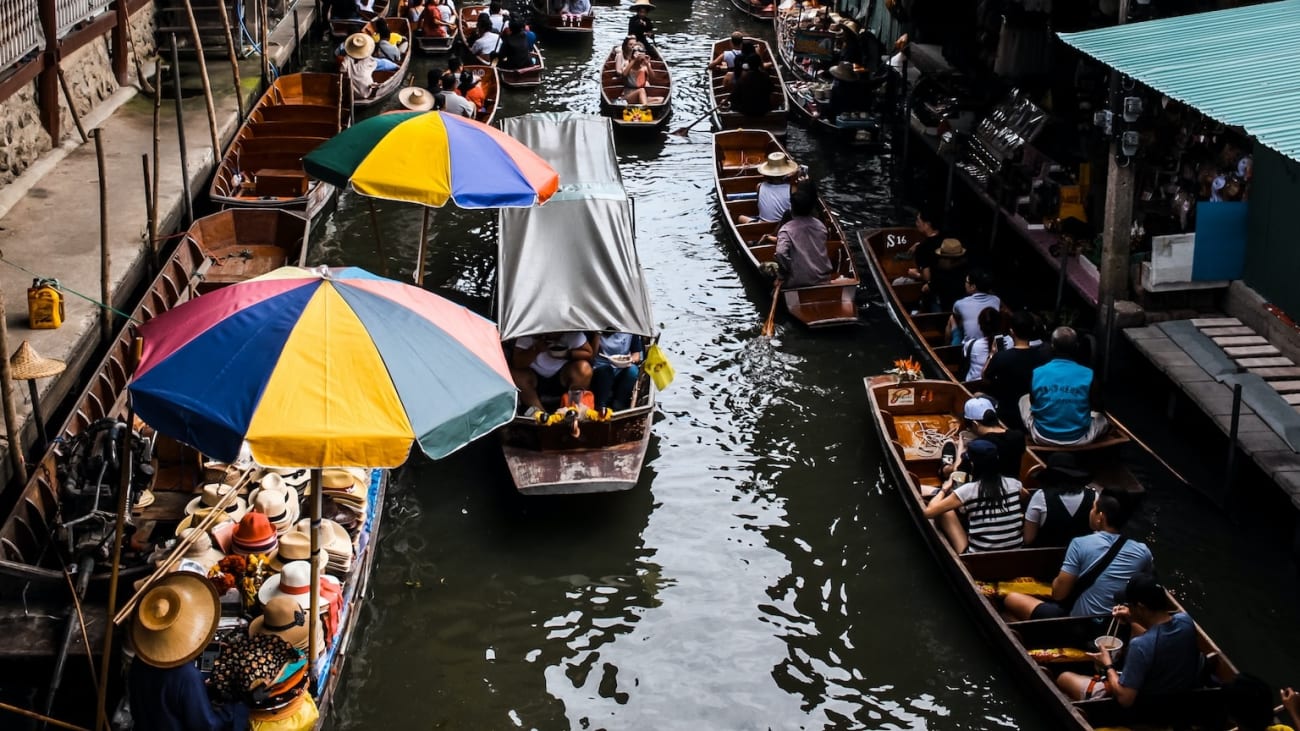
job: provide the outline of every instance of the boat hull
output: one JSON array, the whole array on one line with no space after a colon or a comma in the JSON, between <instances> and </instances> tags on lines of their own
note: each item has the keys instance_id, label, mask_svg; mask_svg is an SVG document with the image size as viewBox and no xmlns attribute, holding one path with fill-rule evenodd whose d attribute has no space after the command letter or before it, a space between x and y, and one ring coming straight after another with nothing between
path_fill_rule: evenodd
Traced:
<instances>
[{"instance_id":1,"label":"boat hull","mask_svg":"<svg viewBox=\"0 0 1300 731\"><path fill-rule=\"evenodd\" d=\"M508 468L520 493L531 495L550 495L626 491L637 485L648 447L654 400L651 388L647 404L616 415L607 422L586 422L580 424L580 436L573 437L570 426L565 424L542 426L522 417L517 418L502 431L502 446Z\"/></svg>"},{"instance_id":2,"label":"boat hull","mask_svg":"<svg viewBox=\"0 0 1300 731\"><path fill-rule=\"evenodd\" d=\"M723 82L728 70L712 68L708 70L713 125L717 130L754 129L769 132L779 138L784 138L787 130L788 102L783 90L784 80L780 67L773 56L770 45L763 38L747 37L746 40L754 43L763 62L771 64L770 75L773 87L772 110L763 116L748 116L728 109L729 93ZM710 59L716 58L731 46L730 39L723 39L714 43Z\"/></svg>"},{"instance_id":3,"label":"boat hull","mask_svg":"<svg viewBox=\"0 0 1300 731\"><path fill-rule=\"evenodd\" d=\"M617 70L618 46L612 49L602 64L600 98L600 114L609 118L616 129L627 132L662 130L672 113L671 100L672 83L670 71L656 47L650 46L647 50L651 63L650 77L646 87L647 96L662 97L663 101L657 104L629 105L622 98L625 89L624 80ZM630 118L626 111L637 108L649 113L648 119L641 115Z\"/></svg>"}]
</instances>

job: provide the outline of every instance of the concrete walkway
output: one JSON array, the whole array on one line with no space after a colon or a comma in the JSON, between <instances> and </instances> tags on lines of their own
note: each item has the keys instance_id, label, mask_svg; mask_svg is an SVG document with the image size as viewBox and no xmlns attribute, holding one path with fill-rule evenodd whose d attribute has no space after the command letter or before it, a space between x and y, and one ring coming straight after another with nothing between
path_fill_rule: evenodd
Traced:
<instances>
[{"instance_id":1,"label":"concrete walkway","mask_svg":"<svg viewBox=\"0 0 1300 731\"><path fill-rule=\"evenodd\" d=\"M41 355L69 363L64 375L38 382L42 411L46 416L71 393L83 388L79 377L102 339L99 308L72 291L98 301L101 293L100 213L95 145L75 137L49 153L0 193L0 284L8 330L8 357L27 339ZM148 273L148 224L142 156L153 149L153 100L125 86L82 121L86 129L101 129L107 175L107 220L111 300L117 309L128 312L134 303L130 300ZM160 142L159 235L172 233L183 223L184 201L174 100L163 99ZM189 184L193 198L202 201L219 155L214 155L204 97L199 94L183 101ZM29 330L25 292L35 276L58 279L65 292L66 320L57 330ZM219 134L223 149L233 137L240 123L229 63L224 59L209 59L208 68L214 92ZM270 38L271 56L276 67L287 66L297 45L291 22L282 22ZM259 95L260 59L250 58L240 65L247 110ZM32 445L36 430L29 425L30 405L26 383L13 384L25 444ZM0 448L6 482L12 472L6 440ZM310 5L300 27L308 33L315 17ZM192 71L198 66L183 61L183 70ZM197 78L181 86L198 88ZM60 424L50 423L47 428L54 433Z\"/></svg>"}]
</instances>

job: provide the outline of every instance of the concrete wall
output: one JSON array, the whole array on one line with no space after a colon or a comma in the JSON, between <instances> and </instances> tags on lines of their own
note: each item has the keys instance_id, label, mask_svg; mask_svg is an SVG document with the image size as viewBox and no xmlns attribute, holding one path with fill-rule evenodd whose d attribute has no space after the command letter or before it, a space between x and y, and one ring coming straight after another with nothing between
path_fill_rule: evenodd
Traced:
<instances>
[{"instance_id":1,"label":"concrete wall","mask_svg":"<svg viewBox=\"0 0 1300 731\"><path fill-rule=\"evenodd\" d=\"M62 109L60 139L54 142L41 124L37 102L36 82L34 81L0 104L0 189L10 183L57 143L77 134L74 121L68 111L66 99L60 94L59 104ZM120 88L112 71L109 49L110 35L104 35L63 58L62 67L76 111L83 117ZM154 6L151 1L131 16L130 33L134 50L143 59L151 58L155 52L154 29ZM130 80L135 83L135 66L134 62L128 64Z\"/></svg>"}]
</instances>

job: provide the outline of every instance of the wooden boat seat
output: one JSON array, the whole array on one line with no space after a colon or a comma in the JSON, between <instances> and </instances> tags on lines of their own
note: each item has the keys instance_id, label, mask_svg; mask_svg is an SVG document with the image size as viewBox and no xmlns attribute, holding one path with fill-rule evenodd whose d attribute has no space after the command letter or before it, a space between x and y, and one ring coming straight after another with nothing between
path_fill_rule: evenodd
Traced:
<instances>
[{"instance_id":1,"label":"wooden boat seat","mask_svg":"<svg viewBox=\"0 0 1300 731\"><path fill-rule=\"evenodd\" d=\"M775 222L757 221L743 224L737 224L736 228L742 240L747 242L759 240L763 236L769 234L775 234L780 225Z\"/></svg>"},{"instance_id":2,"label":"wooden boat seat","mask_svg":"<svg viewBox=\"0 0 1300 731\"><path fill-rule=\"evenodd\" d=\"M1046 445L1030 441L1028 445L1037 451L1048 452L1077 452L1098 451L1129 443L1131 439L1127 434L1112 425L1108 431L1096 440L1088 444L1072 446Z\"/></svg>"},{"instance_id":3,"label":"wooden boat seat","mask_svg":"<svg viewBox=\"0 0 1300 731\"><path fill-rule=\"evenodd\" d=\"M266 138L271 137L304 137L326 139L333 137L339 130L337 122L317 122L262 121L250 124L246 129L246 139L250 137Z\"/></svg>"},{"instance_id":4,"label":"wooden boat seat","mask_svg":"<svg viewBox=\"0 0 1300 731\"><path fill-rule=\"evenodd\" d=\"M1073 702L1074 707L1083 713L1093 726L1109 726L1143 724L1158 724L1162 727L1180 727L1184 724L1193 723L1199 728L1227 728L1227 722L1225 693L1218 687L1208 687L1183 692L1140 694L1133 706L1124 709L1115 698L1105 698Z\"/></svg>"},{"instance_id":5,"label":"wooden boat seat","mask_svg":"<svg viewBox=\"0 0 1300 731\"><path fill-rule=\"evenodd\" d=\"M255 121L314 122L339 118L339 112L337 107L315 104L291 104L293 105L272 106L261 108L254 111L252 116Z\"/></svg>"},{"instance_id":6,"label":"wooden boat seat","mask_svg":"<svg viewBox=\"0 0 1300 731\"><path fill-rule=\"evenodd\" d=\"M723 151L722 170L727 171L736 171L753 168L762 163L766 158L766 152L762 150L746 150L742 149L736 150L729 149ZM763 176L753 176L755 186L761 180Z\"/></svg>"},{"instance_id":7,"label":"wooden boat seat","mask_svg":"<svg viewBox=\"0 0 1300 731\"><path fill-rule=\"evenodd\" d=\"M283 169L263 168L257 171L254 192L256 196L294 197L305 195L308 189L309 181L305 172L301 169Z\"/></svg>"},{"instance_id":8,"label":"wooden boat seat","mask_svg":"<svg viewBox=\"0 0 1300 731\"><path fill-rule=\"evenodd\" d=\"M1032 577L1038 579L1052 579L1058 574L1065 555L1065 547L1032 547L997 551L991 551L963 554L960 558L974 579L982 581L1002 581L1023 577ZM1057 620L1033 620L1037 621L1059 621Z\"/></svg>"},{"instance_id":9,"label":"wooden boat seat","mask_svg":"<svg viewBox=\"0 0 1300 731\"><path fill-rule=\"evenodd\" d=\"M727 201L725 203L728 214L732 220L738 220L738 216L742 216L756 217L758 213L758 203L756 198Z\"/></svg>"}]
</instances>

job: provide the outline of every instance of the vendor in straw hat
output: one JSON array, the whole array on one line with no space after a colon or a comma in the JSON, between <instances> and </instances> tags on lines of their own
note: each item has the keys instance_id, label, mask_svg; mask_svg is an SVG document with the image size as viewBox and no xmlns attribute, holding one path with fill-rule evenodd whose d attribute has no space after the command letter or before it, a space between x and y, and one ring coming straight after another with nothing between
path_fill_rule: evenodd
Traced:
<instances>
[{"instance_id":1,"label":"vendor in straw hat","mask_svg":"<svg viewBox=\"0 0 1300 731\"><path fill-rule=\"evenodd\" d=\"M753 217L742 215L738 217L738 223L765 222L780 222L786 218L790 208L790 199L792 191L791 179L800 171L800 166L792 160L783 152L768 153L767 159L757 167L757 171L764 176L764 180L757 185L757 216Z\"/></svg>"},{"instance_id":2,"label":"vendor in straw hat","mask_svg":"<svg viewBox=\"0 0 1300 731\"><path fill-rule=\"evenodd\" d=\"M627 35L635 37L645 47L654 40L654 30L653 23L650 19L648 13L656 8L649 0L637 0L628 8L635 14L629 19Z\"/></svg>"},{"instance_id":3,"label":"vendor in straw hat","mask_svg":"<svg viewBox=\"0 0 1300 731\"><path fill-rule=\"evenodd\" d=\"M194 662L213 638L220 618L220 607L216 590L207 579L188 572L168 574L152 586L141 599L129 631L137 660L131 665L128 682L131 708L135 728L186 731L242 730L248 727L249 708L240 703L214 707L209 698L202 675Z\"/></svg>"},{"instance_id":4,"label":"vendor in straw hat","mask_svg":"<svg viewBox=\"0 0 1300 731\"><path fill-rule=\"evenodd\" d=\"M375 56L376 40L367 33L355 33L347 37L341 48L342 55L341 71L347 74L351 82L354 94L359 98L367 99L372 97L378 84L374 79L374 73L378 71L398 71L398 65L389 59Z\"/></svg>"},{"instance_id":5,"label":"vendor in straw hat","mask_svg":"<svg viewBox=\"0 0 1300 731\"><path fill-rule=\"evenodd\" d=\"M398 94L398 99L403 108L407 111L420 112L426 112L432 110L434 106L434 96L419 86L412 86L401 89Z\"/></svg>"}]
</instances>

